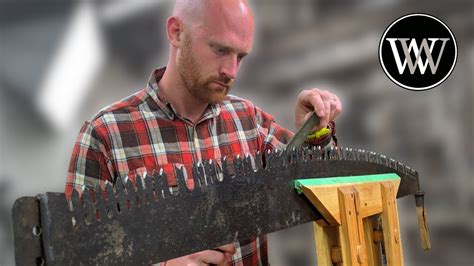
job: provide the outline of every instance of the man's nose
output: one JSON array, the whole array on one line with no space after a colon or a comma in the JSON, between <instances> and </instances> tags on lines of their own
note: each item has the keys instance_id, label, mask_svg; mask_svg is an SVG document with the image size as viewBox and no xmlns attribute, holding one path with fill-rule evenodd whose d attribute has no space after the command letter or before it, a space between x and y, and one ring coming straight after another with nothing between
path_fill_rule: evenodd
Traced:
<instances>
[{"instance_id":1,"label":"man's nose","mask_svg":"<svg viewBox=\"0 0 474 266\"><path fill-rule=\"evenodd\" d=\"M232 55L227 57L221 68L221 75L224 75L233 80L234 78L235 80L238 71L239 65L239 63L236 55Z\"/></svg>"}]
</instances>

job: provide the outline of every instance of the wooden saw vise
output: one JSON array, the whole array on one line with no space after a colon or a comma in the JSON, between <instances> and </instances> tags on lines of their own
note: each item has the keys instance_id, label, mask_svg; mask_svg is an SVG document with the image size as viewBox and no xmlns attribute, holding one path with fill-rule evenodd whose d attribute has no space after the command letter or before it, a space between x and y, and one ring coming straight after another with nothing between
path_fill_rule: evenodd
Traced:
<instances>
[{"instance_id":1,"label":"wooden saw vise","mask_svg":"<svg viewBox=\"0 0 474 266\"><path fill-rule=\"evenodd\" d=\"M426 223L423 199L424 193L420 190L418 172L385 156L366 151L340 147L327 150L312 148L289 148L285 150L238 157L232 161L224 159L195 164L189 174L184 167L174 169L178 186L170 190L164 171L149 172L136 177L134 181L117 179L115 183L73 192L69 202L64 193L49 192L32 197L18 198L12 208L16 264L21 265L147 265L256 236L263 235L305 223L317 221L316 230L318 264L323 265L380 265L381 249L385 249L388 265L403 265L396 199L409 195L415 196L423 247L428 250L430 246ZM190 178L195 182L193 187L188 186Z\"/></svg>"}]
</instances>

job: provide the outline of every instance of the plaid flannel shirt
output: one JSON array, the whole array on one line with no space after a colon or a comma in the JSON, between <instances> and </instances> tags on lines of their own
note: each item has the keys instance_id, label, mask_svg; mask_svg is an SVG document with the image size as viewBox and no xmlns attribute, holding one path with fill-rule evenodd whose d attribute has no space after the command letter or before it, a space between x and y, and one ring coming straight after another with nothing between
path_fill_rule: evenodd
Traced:
<instances>
[{"instance_id":1,"label":"plaid flannel shirt","mask_svg":"<svg viewBox=\"0 0 474 266\"><path fill-rule=\"evenodd\" d=\"M103 184L107 181L114 183L115 179L128 177L132 180L138 175L162 168L167 175L171 186L176 184L173 169L183 166L191 173L192 163L211 159L219 163L221 158L227 157L231 160L238 155L254 154L258 151L264 152L269 149L282 149L291 137L293 133L275 123L273 117L255 106L249 101L230 95L225 98L223 102L216 104L210 104L200 119L194 124L179 114L160 92L158 83L165 71L165 67L154 71L151 75L146 88L124 99L101 110L92 120L85 122L78 136L69 166L65 191L68 199L75 188L81 191L84 186L93 187L98 183ZM233 258L233 265L268 265L266 237L259 237L235 244L237 251Z\"/></svg>"}]
</instances>

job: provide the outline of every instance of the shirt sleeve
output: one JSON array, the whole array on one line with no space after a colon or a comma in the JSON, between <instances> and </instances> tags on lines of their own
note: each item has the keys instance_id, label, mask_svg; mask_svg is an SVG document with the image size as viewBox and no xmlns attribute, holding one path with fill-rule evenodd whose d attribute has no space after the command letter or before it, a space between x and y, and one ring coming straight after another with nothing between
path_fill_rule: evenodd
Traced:
<instances>
[{"instance_id":1,"label":"shirt sleeve","mask_svg":"<svg viewBox=\"0 0 474 266\"><path fill-rule=\"evenodd\" d=\"M112 182L112 176L111 172L112 166L108 158L106 149L99 135L89 120L82 127L76 141L72 154L68 170L65 190L66 198L69 199L74 188L80 193L81 193L85 187L95 187L96 185L106 181Z\"/></svg>"},{"instance_id":2,"label":"shirt sleeve","mask_svg":"<svg viewBox=\"0 0 474 266\"><path fill-rule=\"evenodd\" d=\"M258 107L255 107L255 111L258 131L263 140L261 152L265 152L268 150L278 149L281 150L285 148L287 144L294 134L289 130L281 126L276 123L273 116L265 112Z\"/></svg>"}]
</instances>

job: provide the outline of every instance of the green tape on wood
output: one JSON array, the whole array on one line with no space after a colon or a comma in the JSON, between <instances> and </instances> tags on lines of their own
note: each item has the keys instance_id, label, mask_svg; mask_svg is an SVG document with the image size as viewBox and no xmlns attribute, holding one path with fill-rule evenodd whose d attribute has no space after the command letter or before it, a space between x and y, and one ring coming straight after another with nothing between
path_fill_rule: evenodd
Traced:
<instances>
[{"instance_id":1,"label":"green tape on wood","mask_svg":"<svg viewBox=\"0 0 474 266\"><path fill-rule=\"evenodd\" d=\"M364 175L356 176L348 176L336 177L320 178L300 179L294 180L295 189L297 190L297 193L301 194L302 192L301 187L304 186L308 187L309 186L332 185L340 184L355 183L374 182L401 179L398 175L394 173L389 173L385 174Z\"/></svg>"}]
</instances>

